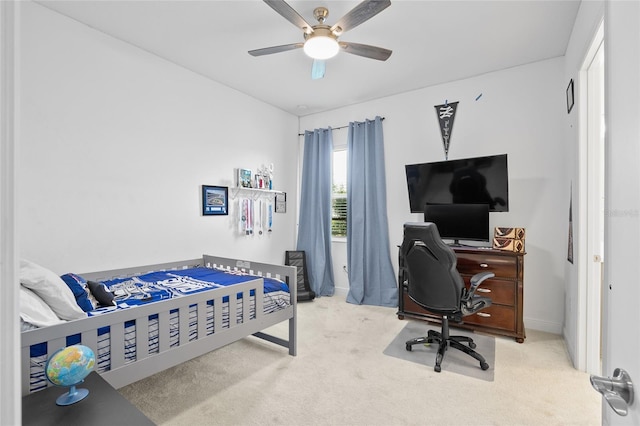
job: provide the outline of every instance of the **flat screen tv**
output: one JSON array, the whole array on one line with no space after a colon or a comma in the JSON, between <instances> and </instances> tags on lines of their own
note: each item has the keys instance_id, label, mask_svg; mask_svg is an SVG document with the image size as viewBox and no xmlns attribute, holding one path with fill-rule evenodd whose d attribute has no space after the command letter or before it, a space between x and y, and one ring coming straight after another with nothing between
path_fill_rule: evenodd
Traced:
<instances>
[{"instance_id":1,"label":"flat screen tv","mask_svg":"<svg viewBox=\"0 0 640 426\"><path fill-rule=\"evenodd\" d=\"M490 211L509 211L508 188L508 173L507 154L496 155L408 165L405 166L411 213L421 213L427 203L432 204L444 204L463 203L469 204L488 203Z\"/></svg>"},{"instance_id":2,"label":"flat screen tv","mask_svg":"<svg viewBox=\"0 0 640 426\"><path fill-rule=\"evenodd\" d=\"M438 229L440 236L443 240L447 239L454 240L453 243L458 245L460 240L475 241L481 241L486 242L490 241L489 210L488 204L426 204L424 210L424 221L434 223Z\"/></svg>"}]
</instances>

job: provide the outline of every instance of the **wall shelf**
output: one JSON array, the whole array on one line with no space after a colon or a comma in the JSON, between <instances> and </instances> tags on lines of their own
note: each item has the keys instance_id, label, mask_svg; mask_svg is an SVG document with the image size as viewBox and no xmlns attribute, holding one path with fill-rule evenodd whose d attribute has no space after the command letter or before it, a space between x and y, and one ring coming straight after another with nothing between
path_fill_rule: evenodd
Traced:
<instances>
[{"instance_id":1,"label":"wall shelf","mask_svg":"<svg viewBox=\"0 0 640 426\"><path fill-rule=\"evenodd\" d=\"M231 187L230 190L231 194L231 198L234 199L238 196L242 194L246 195L250 195L254 199L258 199L262 197L274 197L278 194L284 194L284 192L275 190L254 188L242 187Z\"/></svg>"}]
</instances>

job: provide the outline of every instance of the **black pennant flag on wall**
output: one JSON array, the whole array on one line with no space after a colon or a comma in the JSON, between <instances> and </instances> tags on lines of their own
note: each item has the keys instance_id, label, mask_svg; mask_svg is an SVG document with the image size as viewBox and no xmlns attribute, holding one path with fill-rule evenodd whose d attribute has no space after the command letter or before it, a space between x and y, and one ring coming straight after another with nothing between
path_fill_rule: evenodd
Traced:
<instances>
[{"instance_id":1,"label":"black pennant flag on wall","mask_svg":"<svg viewBox=\"0 0 640 426\"><path fill-rule=\"evenodd\" d=\"M443 143L445 154L445 159L448 159L448 153L450 144L450 140L455 116L458 102L453 102L451 103L445 102L445 104L435 106L440 126Z\"/></svg>"}]
</instances>

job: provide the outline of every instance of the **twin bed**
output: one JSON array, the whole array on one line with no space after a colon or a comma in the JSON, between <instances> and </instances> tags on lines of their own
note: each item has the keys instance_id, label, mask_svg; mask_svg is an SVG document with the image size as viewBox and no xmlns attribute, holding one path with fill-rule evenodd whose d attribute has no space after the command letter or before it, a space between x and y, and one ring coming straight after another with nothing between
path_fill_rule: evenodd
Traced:
<instances>
[{"instance_id":1,"label":"twin bed","mask_svg":"<svg viewBox=\"0 0 640 426\"><path fill-rule=\"evenodd\" d=\"M22 392L25 395L49 386L43 371L46 361L56 350L72 344L80 344L90 347L96 355L96 369L114 388L119 388L238 340L252 335L288 349L289 355L296 356L296 267L261 263L205 255L200 259L91 273L79 274L86 281L104 283L115 296L115 306L101 308L88 313L88 317L21 332ZM288 320L288 337L284 338L263 332L267 328Z\"/></svg>"}]
</instances>

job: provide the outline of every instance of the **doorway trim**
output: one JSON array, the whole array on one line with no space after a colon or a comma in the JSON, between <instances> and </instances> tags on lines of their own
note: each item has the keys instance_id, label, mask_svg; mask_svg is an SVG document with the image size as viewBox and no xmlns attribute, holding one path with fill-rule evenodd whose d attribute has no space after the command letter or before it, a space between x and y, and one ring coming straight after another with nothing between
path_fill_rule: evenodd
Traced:
<instances>
[{"instance_id":1,"label":"doorway trim","mask_svg":"<svg viewBox=\"0 0 640 426\"><path fill-rule=\"evenodd\" d=\"M12 1L0 1L0 283L0 318L3 328L2 344L0 348L0 374L2 378L0 385L0 424L21 424L20 374L20 349L19 318L18 275L16 224L16 155L19 115L19 60L20 2Z\"/></svg>"},{"instance_id":2,"label":"doorway trim","mask_svg":"<svg viewBox=\"0 0 640 426\"><path fill-rule=\"evenodd\" d=\"M594 211L593 197L589 195L591 184L590 171L592 167L589 152L593 150L592 123L593 119L590 115L588 104L590 98L588 84L588 71L599 50L604 47L604 21L601 21L587 52L579 73L578 98L580 103L579 114L579 147L578 151L579 159L579 204L578 273L579 293L578 316L577 369L593 374L601 374L601 283L596 284L594 269L593 234L589 229L593 229Z\"/></svg>"}]
</instances>

